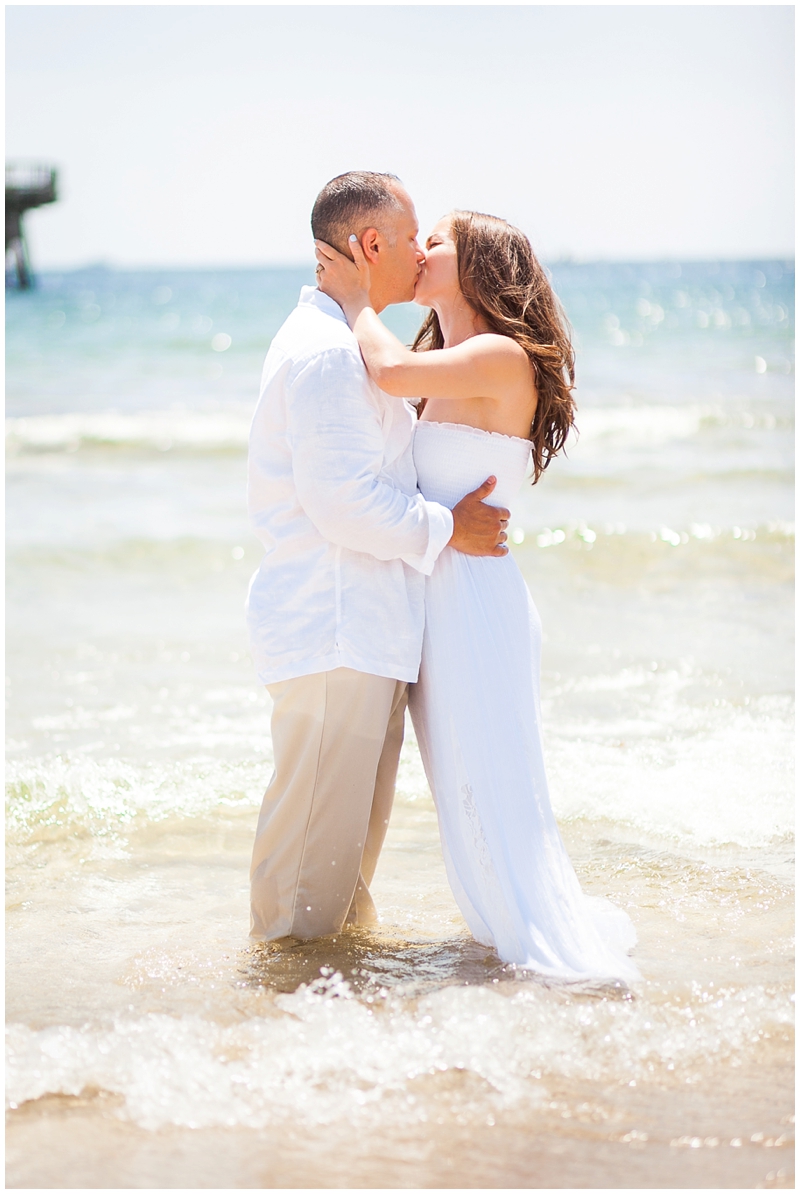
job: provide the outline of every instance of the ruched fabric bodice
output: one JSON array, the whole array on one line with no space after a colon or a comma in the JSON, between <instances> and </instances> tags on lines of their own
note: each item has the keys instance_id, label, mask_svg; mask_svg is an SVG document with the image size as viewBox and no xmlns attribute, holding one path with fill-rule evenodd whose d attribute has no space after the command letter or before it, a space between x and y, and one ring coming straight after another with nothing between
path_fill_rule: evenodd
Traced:
<instances>
[{"instance_id":1,"label":"ruched fabric bodice","mask_svg":"<svg viewBox=\"0 0 800 1194\"><path fill-rule=\"evenodd\" d=\"M476 940L495 949L501 959L564 980L635 980L640 975L626 952L636 939L629 917L607 901L589 898L583 893L563 843L550 804L542 750L539 687L541 625L514 555L474 557L446 546L426 581L424 638L419 682L410 688L409 704L424 765L437 808L445 864L453 893ZM452 508L493 474L498 480L487 502L509 507L529 470L531 446L528 441L471 427L422 420L414 432L414 458L422 495Z\"/></svg>"},{"instance_id":2,"label":"ruched fabric bodice","mask_svg":"<svg viewBox=\"0 0 800 1194\"><path fill-rule=\"evenodd\" d=\"M491 475L497 476L496 488L487 500L487 504L508 507L524 481L530 464L531 445L530 441L465 425L420 420L415 429L413 451L419 489L426 499L438 502L452 509L466 494L476 489Z\"/></svg>"}]
</instances>

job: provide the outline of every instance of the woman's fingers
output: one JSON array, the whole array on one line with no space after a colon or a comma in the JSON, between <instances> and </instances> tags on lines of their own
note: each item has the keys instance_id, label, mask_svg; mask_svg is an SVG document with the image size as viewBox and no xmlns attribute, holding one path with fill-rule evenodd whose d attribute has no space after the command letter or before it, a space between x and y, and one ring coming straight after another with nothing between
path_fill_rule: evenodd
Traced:
<instances>
[{"instance_id":1,"label":"woman's fingers","mask_svg":"<svg viewBox=\"0 0 800 1194\"><path fill-rule=\"evenodd\" d=\"M357 235L351 234L348 241L353 257L352 262L343 254L325 242L318 239L314 240L316 258L323 266L338 262L352 264L354 263L360 272L369 267Z\"/></svg>"},{"instance_id":2,"label":"woman's fingers","mask_svg":"<svg viewBox=\"0 0 800 1194\"><path fill-rule=\"evenodd\" d=\"M366 259L364 255L363 250L358 238L354 233L349 236L349 243L353 256L354 261L357 267L361 269L367 265Z\"/></svg>"},{"instance_id":3,"label":"woman's fingers","mask_svg":"<svg viewBox=\"0 0 800 1194\"><path fill-rule=\"evenodd\" d=\"M323 241L315 239L314 243L315 247L315 253L318 259L323 263L327 260L334 260L340 255L337 250Z\"/></svg>"},{"instance_id":4,"label":"woman's fingers","mask_svg":"<svg viewBox=\"0 0 800 1194\"><path fill-rule=\"evenodd\" d=\"M362 292L369 292L369 265L356 239L349 241L348 248L354 252L355 261L325 242L315 239L314 244L317 261L316 276L318 287L342 305Z\"/></svg>"}]
</instances>

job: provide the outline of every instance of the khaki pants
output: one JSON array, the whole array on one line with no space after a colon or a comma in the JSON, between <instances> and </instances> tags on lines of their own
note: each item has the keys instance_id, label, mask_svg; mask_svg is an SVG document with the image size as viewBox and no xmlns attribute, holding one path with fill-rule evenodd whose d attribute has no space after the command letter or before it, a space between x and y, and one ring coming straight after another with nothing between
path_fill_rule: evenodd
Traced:
<instances>
[{"instance_id":1,"label":"khaki pants","mask_svg":"<svg viewBox=\"0 0 800 1194\"><path fill-rule=\"evenodd\" d=\"M321 674L305 676L267 686L273 701L272 726L275 772L262 802L251 864L251 935L264 941L290 936L306 939L337 933L345 923L370 924L378 918L369 890L389 820L403 735L407 683L340 668Z\"/></svg>"}]
</instances>

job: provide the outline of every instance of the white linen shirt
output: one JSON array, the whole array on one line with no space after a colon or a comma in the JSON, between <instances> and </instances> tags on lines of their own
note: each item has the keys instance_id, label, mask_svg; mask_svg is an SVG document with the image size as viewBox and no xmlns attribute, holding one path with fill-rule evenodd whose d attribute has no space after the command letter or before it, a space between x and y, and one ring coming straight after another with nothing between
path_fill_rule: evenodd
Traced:
<instances>
[{"instance_id":1,"label":"white linen shirt","mask_svg":"<svg viewBox=\"0 0 800 1194\"><path fill-rule=\"evenodd\" d=\"M418 676L424 624L424 580L453 533L453 516L448 509L419 495L411 447L415 415L408 401L385 394L369 379L355 339L338 304L313 287L303 287L298 305L273 339L264 364L260 396L250 431L248 502L251 523L266 552L249 586L247 613L252 650L259 680L266 684L343 667L412 683Z\"/></svg>"}]
</instances>

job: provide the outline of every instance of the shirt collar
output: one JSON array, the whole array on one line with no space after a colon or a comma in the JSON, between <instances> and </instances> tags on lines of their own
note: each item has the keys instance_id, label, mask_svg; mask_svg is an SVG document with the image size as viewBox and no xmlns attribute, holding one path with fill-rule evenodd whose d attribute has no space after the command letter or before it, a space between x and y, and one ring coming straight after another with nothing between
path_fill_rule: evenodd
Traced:
<instances>
[{"instance_id":1,"label":"shirt collar","mask_svg":"<svg viewBox=\"0 0 800 1194\"><path fill-rule=\"evenodd\" d=\"M309 305L317 308L326 314L347 323L347 319L341 307L331 298L315 287L303 286L300 293L299 305Z\"/></svg>"}]
</instances>

